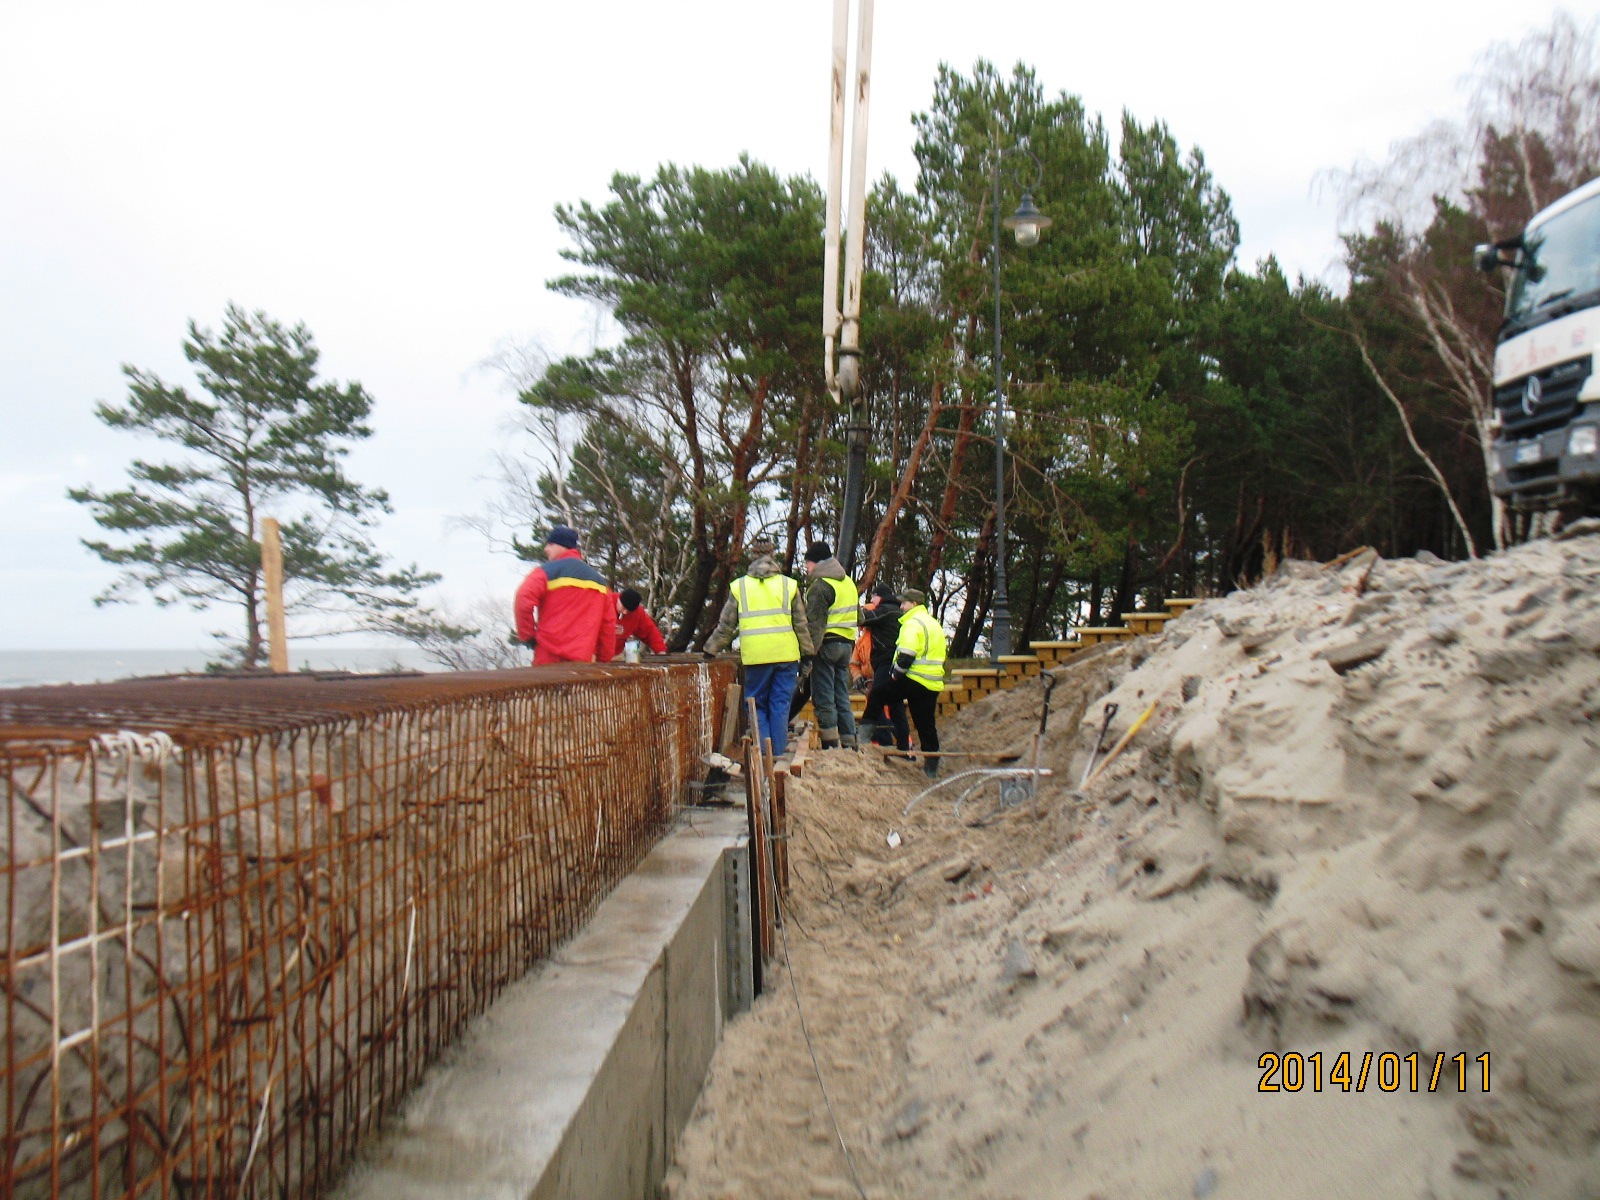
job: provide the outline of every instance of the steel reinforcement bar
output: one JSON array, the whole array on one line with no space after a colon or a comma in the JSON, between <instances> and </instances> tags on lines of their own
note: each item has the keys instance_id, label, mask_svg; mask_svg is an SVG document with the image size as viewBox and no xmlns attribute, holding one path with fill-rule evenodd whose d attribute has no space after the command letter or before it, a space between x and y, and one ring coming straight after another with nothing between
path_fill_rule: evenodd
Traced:
<instances>
[{"instance_id":1,"label":"steel reinforcement bar","mask_svg":"<svg viewBox=\"0 0 1600 1200\"><path fill-rule=\"evenodd\" d=\"M0 889L4 934L3 1197L296 1197L316 1195L348 1162L362 1138L471 1018L571 933L666 829L712 747L733 668L724 661L397 677L285 676L239 680L196 678L0 691L0 766L6 798Z\"/></svg>"}]
</instances>

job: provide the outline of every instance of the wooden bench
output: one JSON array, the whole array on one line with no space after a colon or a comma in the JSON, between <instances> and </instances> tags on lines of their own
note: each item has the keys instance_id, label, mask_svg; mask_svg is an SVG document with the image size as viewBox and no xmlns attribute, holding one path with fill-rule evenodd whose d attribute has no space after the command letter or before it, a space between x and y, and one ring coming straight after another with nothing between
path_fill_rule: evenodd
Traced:
<instances>
[{"instance_id":1,"label":"wooden bench","mask_svg":"<svg viewBox=\"0 0 1600 1200\"><path fill-rule=\"evenodd\" d=\"M1175 616L1182 616L1201 601L1197 598L1179 598L1175 599L1167 599L1164 603L1167 610Z\"/></svg>"},{"instance_id":2,"label":"wooden bench","mask_svg":"<svg viewBox=\"0 0 1600 1200\"><path fill-rule=\"evenodd\" d=\"M1165 622L1177 615L1169 612L1146 612L1144 613L1125 613L1120 615L1126 626L1137 636L1158 635L1162 632Z\"/></svg>"},{"instance_id":3,"label":"wooden bench","mask_svg":"<svg viewBox=\"0 0 1600 1200\"><path fill-rule=\"evenodd\" d=\"M1041 662L1042 666L1054 666L1063 663L1076 652L1084 648L1085 643L1076 639L1060 641L1031 641L1029 647Z\"/></svg>"},{"instance_id":4,"label":"wooden bench","mask_svg":"<svg viewBox=\"0 0 1600 1200\"><path fill-rule=\"evenodd\" d=\"M1010 687L1028 678L1035 677L1041 673L1043 664L1037 654L1003 655L997 657L996 662L1004 673L1002 680L1002 687Z\"/></svg>"},{"instance_id":5,"label":"wooden bench","mask_svg":"<svg viewBox=\"0 0 1600 1200\"><path fill-rule=\"evenodd\" d=\"M1110 642L1130 639L1134 636L1133 631L1125 627L1079 627L1074 630L1077 637L1084 645L1089 646Z\"/></svg>"},{"instance_id":6,"label":"wooden bench","mask_svg":"<svg viewBox=\"0 0 1600 1200\"><path fill-rule=\"evenodd\" d=\"M960 681L967 690L969 699L993 692L999 689L1002 672L997 669L963 669L952 672L952 676Z\"/></svg>"}]
</instances>

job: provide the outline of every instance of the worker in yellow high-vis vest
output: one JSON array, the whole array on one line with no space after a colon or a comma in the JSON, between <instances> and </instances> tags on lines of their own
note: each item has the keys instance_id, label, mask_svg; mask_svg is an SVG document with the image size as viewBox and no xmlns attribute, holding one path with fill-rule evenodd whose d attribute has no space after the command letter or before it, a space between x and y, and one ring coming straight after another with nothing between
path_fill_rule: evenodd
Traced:
<instances>
[{"instance_id":1,"label":"worker in yellow high-vis vest","mask_svg":"<svg viewBox=\"0 0 1600 1200\"><path fill-rule=\"evenodd\" d=\"M817 654L810 671L811 698L816 718L821 749L856 748L857 734L850 697L850 664L855 648L859 615L859 592L826 541L812 541L804 557L809 581L805 601L807 622Z\"/></svg>"},{"instance_id":2,"label":"worker in yellow high-vis vest","mask_svg":"<svg viewBox=\"0 0 1600 1200\"><path fill-rule=\"evenodd\" d=\"M936 719L938 694L943 690L947 644L944 628L926 609L926 595L920 590L907 588L900 591L901 624L891 668L890 697L904 699L917 733L919 748L926 754L940 750ZM939 758L924 756L923 769L930 779L938 775Z\"/></svg>"},{"instance_id":3,"label":"worker in yellow high-vis vest","mask_svg":"<svg viewBox=\"0 0 1600 1200\"><path fill-rule=\"evenodd\" d=\"M774 756L786 753L789 714L802 656L811 657L815 651L802 604L799 582L783 574L773 557L776 547L772 541L760 537L747 546L752 558L746 574L734 581L716 629L704 645L706 653L719 653L737 638L744 669L744 695L756 703L759 738L770 739Z\"/></svg>"}]
</instances>

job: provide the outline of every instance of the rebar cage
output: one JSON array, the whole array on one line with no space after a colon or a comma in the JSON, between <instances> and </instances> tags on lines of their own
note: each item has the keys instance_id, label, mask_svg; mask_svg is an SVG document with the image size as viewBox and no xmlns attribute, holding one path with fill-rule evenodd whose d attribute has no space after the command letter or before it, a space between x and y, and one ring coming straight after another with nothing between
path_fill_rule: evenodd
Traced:
<instances>
[{"instance_id":1,"label":"rebar cage","mask_svg":"<svg viewBox=\"0 0 1600 1200\"><path fill-rule=\"evenodd\" d=\"M360 1141L469 1019L563 940L649 851L702 771L734 669L727 661L649 666L594 666L404 677L286 676L240 680L194 678L0 691L0 766L7 797L0 897L5 935L4 1171L0 1197L315 1196L348 1163Z\"/></svg>"}]
</instances>

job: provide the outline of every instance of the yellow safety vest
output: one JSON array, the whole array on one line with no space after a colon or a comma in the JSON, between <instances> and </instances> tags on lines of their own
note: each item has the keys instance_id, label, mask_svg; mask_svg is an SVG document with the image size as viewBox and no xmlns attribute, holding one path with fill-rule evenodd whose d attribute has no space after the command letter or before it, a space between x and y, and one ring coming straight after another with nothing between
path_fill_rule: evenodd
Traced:
<instances>
[{"instance_id":1,"label":"yellow safety vest","mask_svg":"<svg viewBox=\"0 0 1600 1200\"><path fill-rule=\"evenodd\" d=\"M735 581L734 589L739 611L739 635L741 659L747 666L798 661L800 656L799 642L792 623L792 608L799 585L787 576L777 574L763 578L744 576Z\"/></svg>"},{"instance_id":2,"label":"yellow safety vest","mask_svg":"<svg viewBox=\"0 0 1600 1200\"><path fill-rule=\"evenodd\" d=\"M827 623L824 635L833 634L854 642L857 635L859 614L859 592L852 580L846 579L828 579L824 581L833 586L834 594L833 605L828 609Z\"/></svg>"},{"instance_id":3,"label":"yellow safety vest","mask_svg":"<svg viewBox=\"0 0 1600 1200\"><path fill-rule=\"evenodd\" d=\"M911 680L934 692L942 691L944 687L944 666L947 655L947 643L943 627L920 604L903 614L896 649L897 653L911 652L915 659L907 674Z\"/></svg>"}]
</instances>

